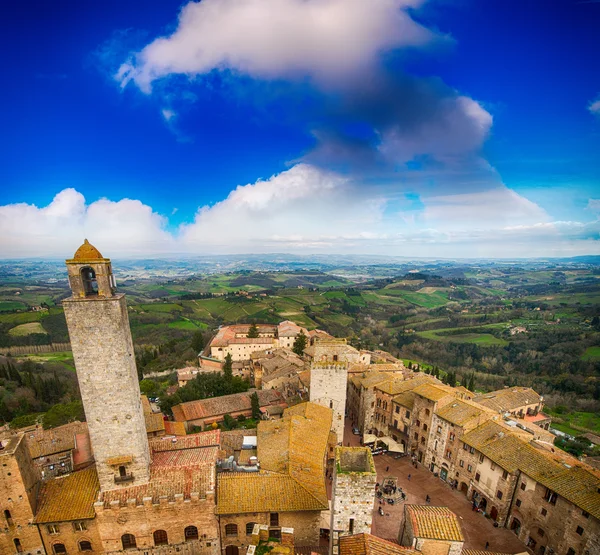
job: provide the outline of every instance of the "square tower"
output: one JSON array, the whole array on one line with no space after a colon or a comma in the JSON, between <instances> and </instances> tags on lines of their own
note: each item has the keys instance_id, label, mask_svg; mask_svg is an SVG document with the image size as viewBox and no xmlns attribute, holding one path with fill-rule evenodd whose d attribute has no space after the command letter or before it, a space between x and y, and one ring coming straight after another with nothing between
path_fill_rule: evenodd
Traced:
<instances>
[{"instance_id":1,"label":"square tower","mask_svg":"<svg viewBox=\"0 0 600 555\"><path fill-rule=\"evenodd\" d=\"M125 296L117 293L110 260L105 258L86 240L71 259L66 261L72 295L63 303L78 379L101 489L103 491L145 483L149 480L149 469L150 457L132 340Z\"/></svg>"},{"instance_id":2,"label":"square tower","mask_svg":"<svg viewBox=\"0 0 600 555\"><path fill-rule=\"evenodd\" d=\"M344 427L344 420L346 403L347 381L348 371L346 362L326 362L313 362L311 366L310 389L310 401L332 409L334 413L333 418L332 429L336 434L338 444L343 443Z\"/></svg>"},{"instance_id":3,"label":"square tower","mask_svg":"<svg viewBox=\"0 0 600 555\"><path fill-rule=\"evenodd\" d=\"M333 475L330 533L330 554L338 555L339 551L339 538L343 536L371 532L377 474L370 449L365 447L337 447Z\"/></svg>"}]
</instances>

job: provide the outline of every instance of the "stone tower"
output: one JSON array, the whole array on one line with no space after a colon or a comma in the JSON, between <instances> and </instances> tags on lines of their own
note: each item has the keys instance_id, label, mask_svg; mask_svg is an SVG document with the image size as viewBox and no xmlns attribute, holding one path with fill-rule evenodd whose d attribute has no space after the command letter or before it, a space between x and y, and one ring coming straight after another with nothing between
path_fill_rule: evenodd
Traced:
<instances>
[{"instance_id":1,"label":"stone tower","mask_svg":"<svg viewBox=\"0 0 600 555\"><path fill-rule=\"evenodd\" d=\"M333 475L331 516L330 529L330 554L337 555L339 551L339 540L341 536L371 532L372 519L377 475L372 455L369 448L363 447L337 447Z\"/></svg>"},{"instance_id":2,"label":"stone tower","mask_svg":"<svg viewBox=\"0 0 600 555\"><path fill-rule=\"evenodd\" d=\"M332 429L336 434L338 444L343 443L347 382L347 363L343 362L315 362L311 363L310 392L310 401L324 406L333 410L333 416Z\"/></svg>"},{"instance_id":3,"label":"stone tower","mask_svg":"<svg viewBox=\"0 0 600 555\"><path fill-rule=\"evenodd\" d=\"M104 491L148 482L150 457L135 360L125 296L117 293L110 260L105 258L86 240L72 258L66 261L72 296L63 303L82 398L102 492Z\"/></svg>"}]
</instances>

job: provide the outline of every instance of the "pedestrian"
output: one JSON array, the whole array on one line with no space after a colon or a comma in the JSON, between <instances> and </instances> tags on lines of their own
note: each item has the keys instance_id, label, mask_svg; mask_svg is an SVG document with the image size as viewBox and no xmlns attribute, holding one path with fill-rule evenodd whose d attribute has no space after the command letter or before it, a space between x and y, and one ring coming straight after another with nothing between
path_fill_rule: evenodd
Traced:
<instances>
[{"instance_id":1,"label":"pedestrian","mask_svg":"<svg viewBox=\"0 0 600 555\"><path fill-rule=\"evenodd\" d=\"M486 541L485 548L485 550L488 550L489 546L490 546L489 541Z\"/></svg>"},{"instance_id":2,"label":"pedestrian","mask_svg":"<svg viewBox=\"0 0 600 555\"><path fill-rule=\"evenodd\" d=\"M389 470L389 466L386 466L386 472L390 471Z\"/></svg>"},{"instance_id":3,"label":"pedestrian","mask_svg":"<svg viewBox=\"0 0 600 555\"><path fill-rule=\"evenodd\" d=\"M411 474L408 474L408 481L412 480L411 479Z\"/></svg>"}]
</instances>

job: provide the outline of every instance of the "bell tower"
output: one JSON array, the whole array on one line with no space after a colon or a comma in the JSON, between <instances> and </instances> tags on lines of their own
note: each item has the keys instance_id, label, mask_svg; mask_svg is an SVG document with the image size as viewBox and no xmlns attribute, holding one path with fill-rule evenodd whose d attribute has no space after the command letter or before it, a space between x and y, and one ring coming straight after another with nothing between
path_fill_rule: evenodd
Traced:
<instances>
[{"instance_id":1,"label":"bell tower","mask_svg":"<svg viewBox=\"0 0 600 555\"><path fill-rule=\"evenodd\" d=\"M104 258L87 240L66 263L72 296L64 300L63 304L82 398L102 492L148 482L150 457L135 360L125 296L117 292L110 259Z\"/></svg>"}]
</instances>

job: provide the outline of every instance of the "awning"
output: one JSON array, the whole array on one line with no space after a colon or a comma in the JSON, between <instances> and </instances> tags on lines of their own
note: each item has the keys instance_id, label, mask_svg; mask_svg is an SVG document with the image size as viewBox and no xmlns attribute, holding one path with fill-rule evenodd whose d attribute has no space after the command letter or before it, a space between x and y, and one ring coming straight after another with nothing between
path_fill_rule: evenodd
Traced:
<instances>
[{"instance_id":1,"label":"awning","mask_svg":"<svg viewBox=\"0 0 600 555\"><path fill-rule=\"evenodd\" d=\"M386 437L378 438L378 442L382 442L386 444L389 452L404 453L404 447L389 436L384 436Z\"/></svg>"},{"instance_id":2,"label":"awning","mask_svg":"<svg viewBox=\"0 0 600 555\"><path fill-rule=\"evenodd\" d=\"M376 435L367 433L363 435L363 444L366 444L375 443L377 440L378 439Z\"/></svg>"}]
</instances>

